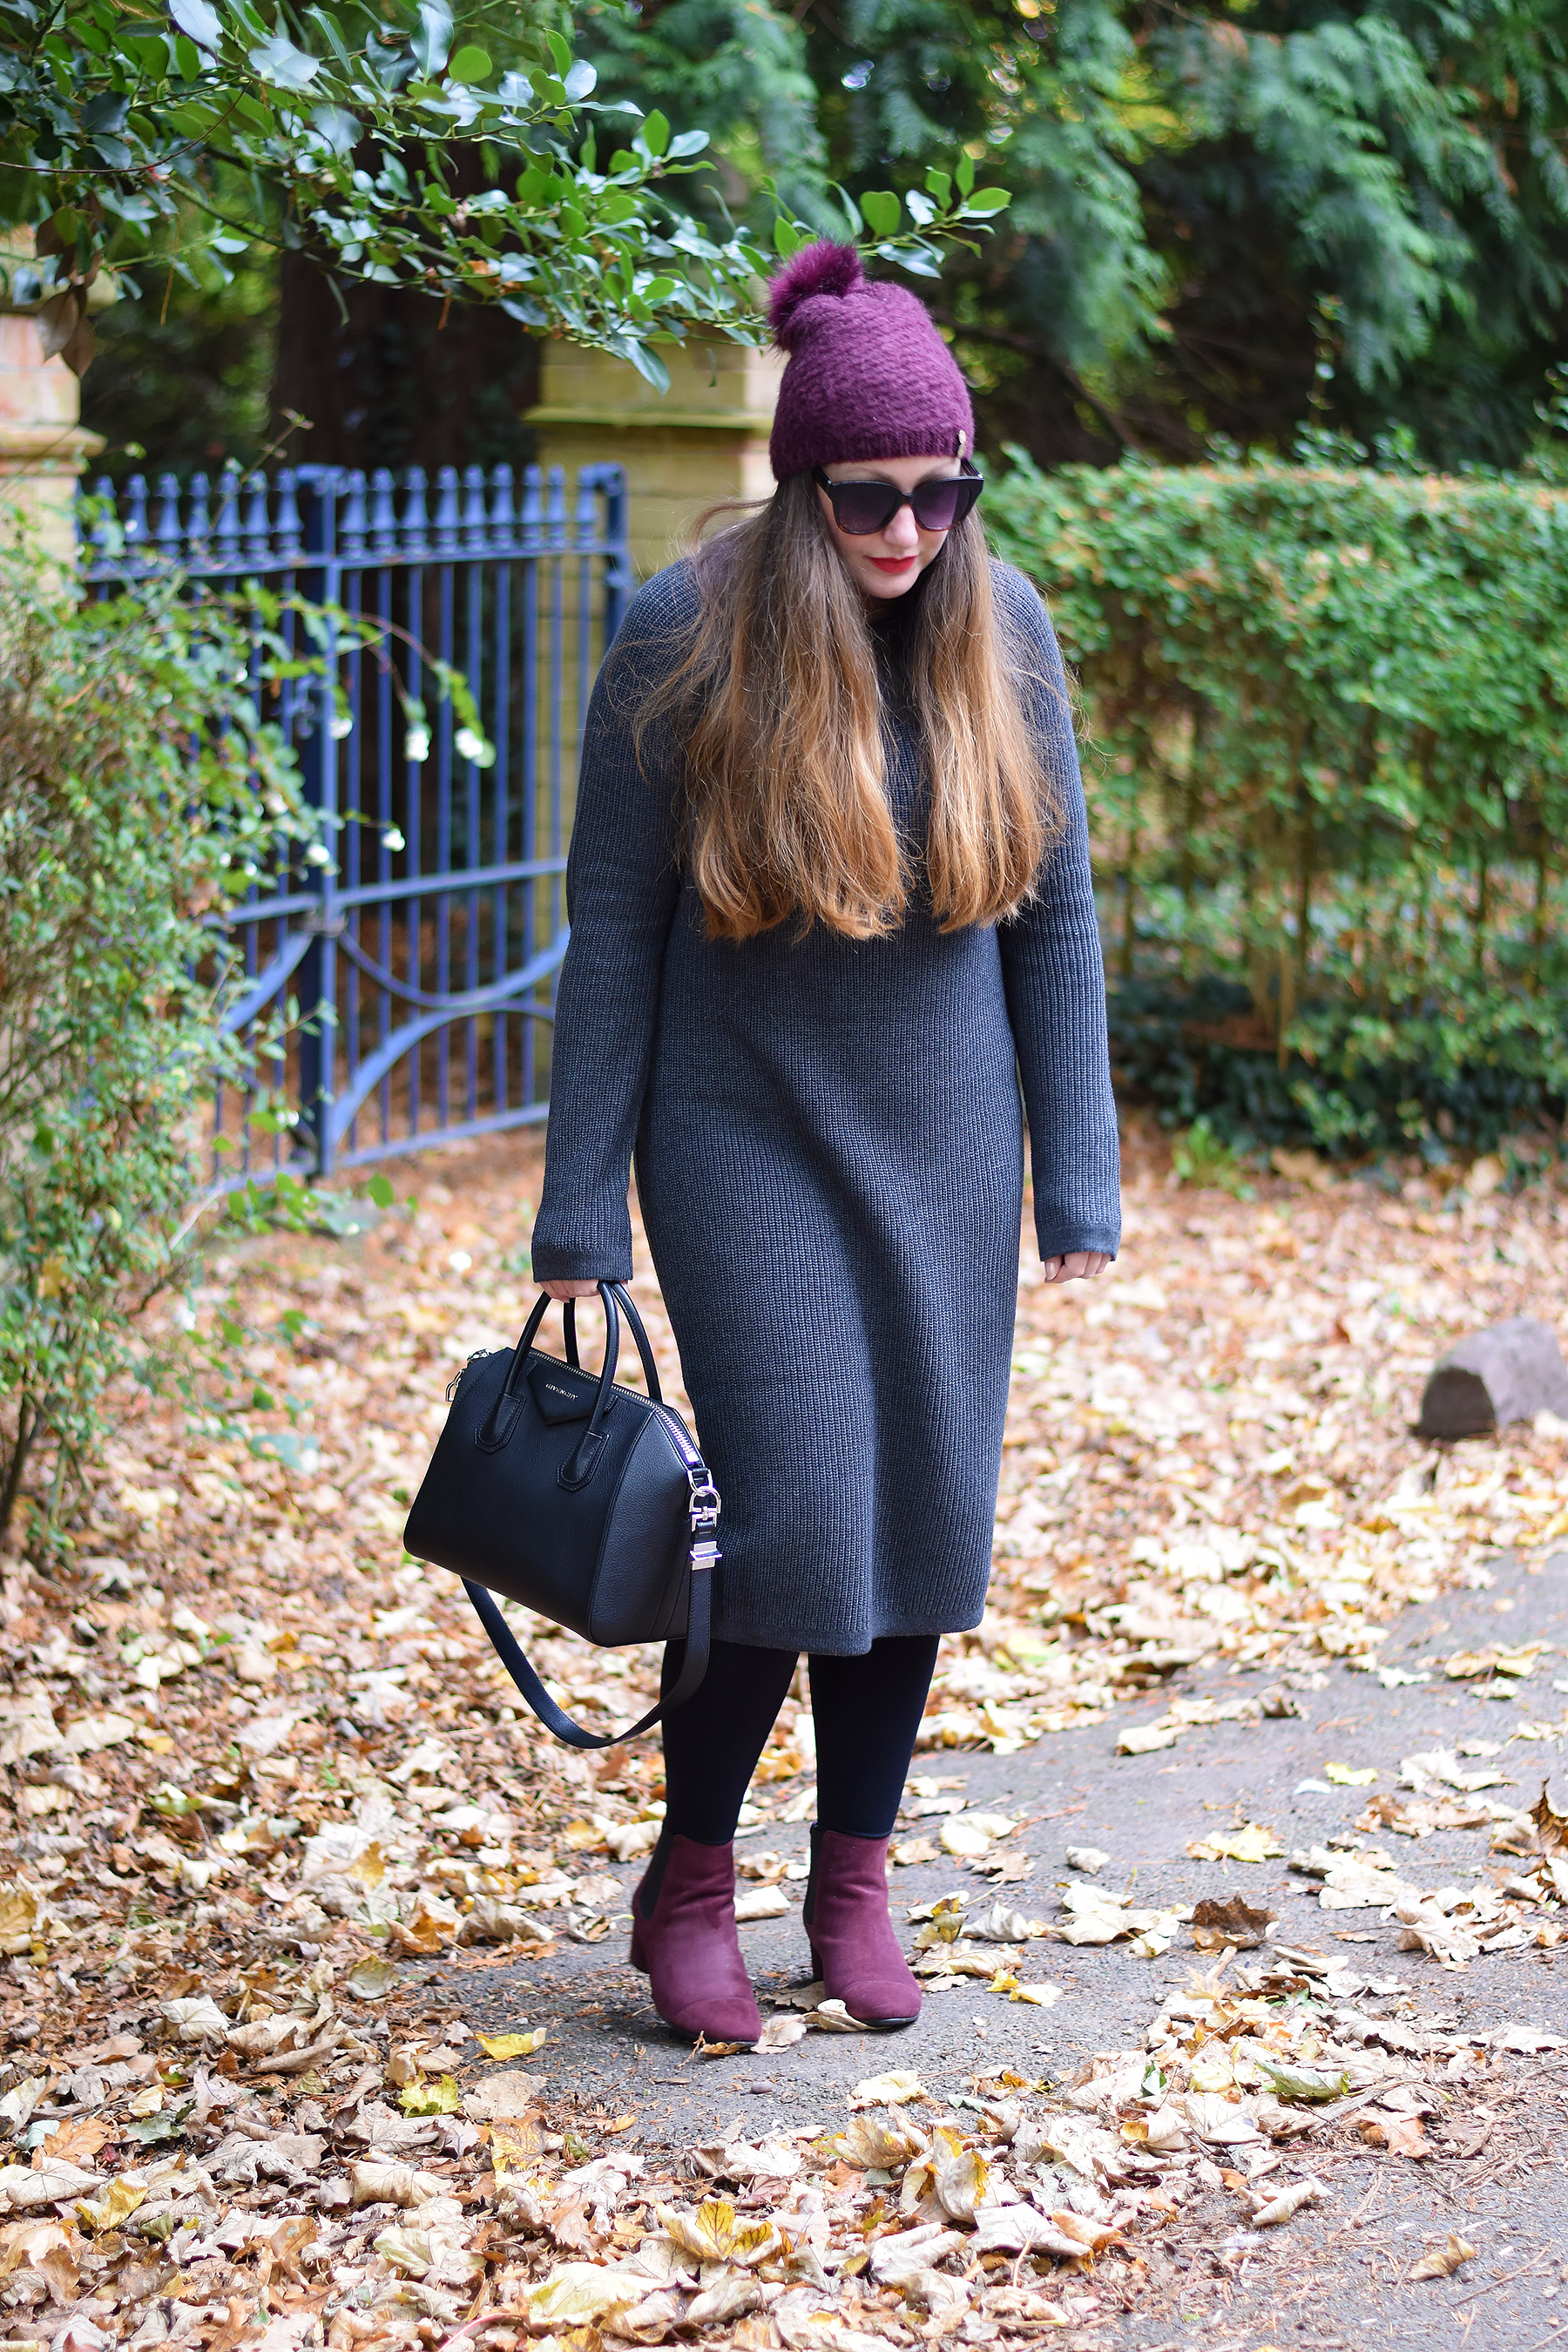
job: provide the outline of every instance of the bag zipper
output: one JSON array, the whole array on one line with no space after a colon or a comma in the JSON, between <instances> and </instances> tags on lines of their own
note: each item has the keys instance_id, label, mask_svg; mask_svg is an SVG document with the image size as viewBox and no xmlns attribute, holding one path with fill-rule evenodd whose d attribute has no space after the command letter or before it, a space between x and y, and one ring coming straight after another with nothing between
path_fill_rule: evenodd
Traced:
<instances>
[{"instance_id":1,"label":"bag zipper","mask_svg":"<svg viewBox=\"0 0 1568 2352\"><path fill-rule=\"evenodd\" d=\"M715 1568L722 1556L712 1533L720 1518L721 1501L703 1457L673 1408L634 1391L624 1391L626 1395L640 1399L658 1419L671 1438L687 1475L690 1493L689 1559L693 1571ZM449 1381L445 1393L448 1405L454 1402L469 1368L495 1351L483 1349L473 1351Z\"/></svg>"},{"instance_id":2,"label":"bag zipper","mask_svg":"<svg viewBox=\"0 0 1568 2352\"><path fill-rule=\"evenodd\" d=\"M480 1349L469 1354L463 1364L448 1381L445 1392L445 1400L449 1405L454 1402L469 1368L493 1352L486 1349Z\"/></svg>"}]
</instances>

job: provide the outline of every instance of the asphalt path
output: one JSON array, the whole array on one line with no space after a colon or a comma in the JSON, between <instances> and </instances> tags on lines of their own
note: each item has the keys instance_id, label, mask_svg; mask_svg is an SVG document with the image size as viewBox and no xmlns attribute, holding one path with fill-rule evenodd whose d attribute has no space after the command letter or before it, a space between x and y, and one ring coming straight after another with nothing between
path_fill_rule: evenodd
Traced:
<instances>
[{"instance_id":1,"label":"asphalt path","mask_svg":"<svg viewBox=\"0 0 1568 2352\"><path fill-rule=\"evenodd\" d=\"M1568 1553L1528 1566L1503 1557L1489 1589L1450 1592L1396 1619L1379 1660L1434 1678L1390 1688L1329 1658L1288 1677L1300 1716L1187 1729L1175 1748L1118 1758L1119 1734L1163 1712L1174 1694L1234 1698L1279 1682L1279 1674L1194 1670L1097 1727L1051 1736L1006 1758L964 1753L917 1758L916 1769L961 1778L970 1808L1014 1814L1033 1874L998 1892L1027 1915L1054 1918L1068 1845L1096 1845L1110 1855L1099 1883L1153 1906L1240 1893L1278 1911L1277 1939L1344 1957L1405 1980L1422 2020L1448 2032L1522 2024L1568 2035L1568 1945L1481 1957L1461 1971L1396 1948L1397 1927L1368 1911L1324 1913L1312 1883L1274 1861L1248 1866L1189 1860L1187 1843L1246 1820L1270 1824L1288 1851L1349 1830L1368 1800L1365 1788L1300 1789L1331 1760L1378 1770L1377 1790L1393 1792L1405 1755L1475 1739L1505 1743L1493 1766L1512 1784L1488 1793L1518 1807L1534 1803L1547 1772L1563 1768L1562 1742L1511 1737L1521 1724L1568 1721ZM1237 2267L1218 2250L1244 2216L1228 2189L1196 2213L1154 2316L1108 2310L1081 2341L1142 2351L1204 2341L1209 2352L1378 2346L1531 2352L1568 2341L1568 2174L1563 2165L1568 2050L1552 2057L1497 2061L1495 2074L1455 2095L1455 2116L1489 2127L1475 2157L1416 2162L1358 2148L1335 2153L1331 2203L1297 2218L1267 2257ZM1184 1935L1160 1959L1135 1959L1126 1948L1031 1943L1028 1970L1065 1989L1049 2010L1012 2003L974 1984L929 1997L917 2025L893 2037L812 2033L784 2051L712 2060L695 2054L660 2027L618 1927L600 1945L561 1944L544 1961L466 1971L433 1967L429 1979L483 2032L546 2024L545 2095L604 2116L637 2116L626 2140L651 2150L842 2122L852 2086L886 2067L912 2068L939 2102L1002 2068L1061 2082L1095 2053L1140 2044L1163 1991L1207 1962ZM1382 1836L1404 1875L1425 1886L1506 1868L1482 1830ZM762 1994L806 1980L808 1958L797 1906L788 1917L743 1927L742 1947ZM1489 1686L1445 1679L1442 1659L1496 1641L1555 1644L1527 1682ZM980 1898L984 1884L947 1858L894 1874L894 1914L959 1887ZM1452 2281L1406 2284L1412 2258L1455 2230L1480 2250ZM770 1821L750 1842L804 1858L807 1829Z\"/></svg>"}]
</instances>

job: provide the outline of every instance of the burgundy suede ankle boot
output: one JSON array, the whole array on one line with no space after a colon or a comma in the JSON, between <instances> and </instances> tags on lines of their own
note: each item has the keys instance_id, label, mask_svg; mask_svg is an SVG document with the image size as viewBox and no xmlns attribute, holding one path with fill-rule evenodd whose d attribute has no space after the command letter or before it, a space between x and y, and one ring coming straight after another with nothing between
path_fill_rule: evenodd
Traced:
<instances>
[{"instance_id":1,"label":"burgundy suede ankle boot","mask_svg":"<svg viewBox=\"0 0 1568 2352\"><path fill-rule=\"evenodd\" d=\"M661 1838L633 1898L632 1965L649 1977L653 2003L663 2021L680 2032L707 2040L755 2043L763 2024L740 1948L734 1913L733 1844L715 1847L672 1833Z\"/></svg>"},{"instance_id":2,"label":"burgundy suede ankle boot","mask_svg":"<svg viewBox=\"0 0 1568 2352\"><path fill-rule=\"evenodd\" d=\"M921 2008L921 1990L903 1956L889 1919L886 1874L887 1838L868 1839L812 1826L810 1873L803 1916L810 1940L813 1969L824 1983L826 1998L841 2000L852 2017L868 2026L888 2031L914 2022Z\"/></svg>"}]
</instances>

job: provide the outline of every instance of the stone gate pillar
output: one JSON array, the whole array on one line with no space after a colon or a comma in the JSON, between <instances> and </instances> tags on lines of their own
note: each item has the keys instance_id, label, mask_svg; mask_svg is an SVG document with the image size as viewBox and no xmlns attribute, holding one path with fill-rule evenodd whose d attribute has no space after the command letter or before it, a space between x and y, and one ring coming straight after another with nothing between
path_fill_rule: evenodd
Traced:
<instances>
[{"instance_id":1,"label":"stone gate pillar","mask_svg":"<svg viewBox=\"0 0 1568 2352\"><path fill-rule=\"evenodd\" d=\"M618 462L626 469L632 558L639 580L671 562L701 510L721 498L762 499L773 489L766 448L784 363L782 356L721 341L659 348L671 374L670 389L662 397L626 362L553 338L542 349L540 402L522 415L539 432L541 462L567 467L569 481L584 463Z\"/></svg>"},{"instance_id":2,"label":"stone gate pillar","mask_svg":"<svg viewBox=\"0 0 1568 2352\"><path fill-rule=\"evenodd\" d=\"M73 508L79 477L87 462L104 446L101 437L81 428L79 383L61 357L46 358L30 265L33 254L32 229L0 230L0 530L20 517L36 531L47 554L63 563L74 562L77 542Z\"/></svg>"}]
</instances>

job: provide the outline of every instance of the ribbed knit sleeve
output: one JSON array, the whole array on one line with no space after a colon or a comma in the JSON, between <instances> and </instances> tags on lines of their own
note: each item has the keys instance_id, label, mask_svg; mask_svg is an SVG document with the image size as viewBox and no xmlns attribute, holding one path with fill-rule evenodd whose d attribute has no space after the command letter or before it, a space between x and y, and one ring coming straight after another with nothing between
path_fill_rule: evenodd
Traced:
<instances>
[{"instance_id":1,"label":"ribbed knit sleeve","mask_svg":"<svg viewBox=\"0 0 1568 2352\"><path fill-rule=\"evenodd\" d=\"M1086 809L1064 666L1049 619L1033 585L1010 568L995 563L992 571L999 616L1016 635L1027 708L1065 808L1067 830L1048 858L1037 897L998 932L1009 1016L1016 1041L1029 1136L1037 1236L1042 1259L1075 1251L1117 1252L1121 1236L1119 1134L1109 1058L1103 961L1091 882Z\"/></svg>"},{"instance_id":2,"label":"ribbed knit sleeve","mask_svg":"<svg viewBox=\"0 0 1568 2352\"><path fill-rule=\"evenodd\" d=\"M676 798L679 749L668 719L647 729L639 750L634 740L637 717L651 688L669 672L696 603L689 567L680 563L653 577L634 597L594 688L586 719L567 874L567 907L571 935L561 975L553 1034L544 1186L531 1240L534 1279L630 1279L633 1268L627 1196L631 1160L658 1024L664 956L679 892Z\"/></svg>"}]
</instances>

